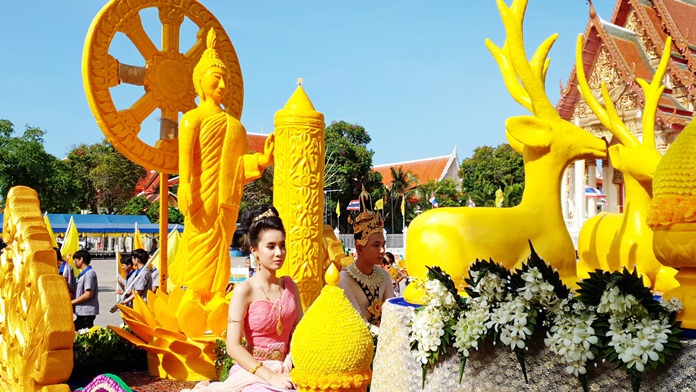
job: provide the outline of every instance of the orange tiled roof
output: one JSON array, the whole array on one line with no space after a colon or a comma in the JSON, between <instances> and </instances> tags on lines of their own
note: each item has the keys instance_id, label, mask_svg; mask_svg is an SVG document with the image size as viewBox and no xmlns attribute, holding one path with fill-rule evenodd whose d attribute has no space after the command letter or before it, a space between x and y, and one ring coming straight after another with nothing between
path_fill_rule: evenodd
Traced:
<instances>
[{"instance_id":1,"label":"orange tiled roof","mask_svg":"<svg viewBox=\"0 0 696 392\"><path fill-rule=\"evenodd\" d=\"M656 8L669 16L673 22L673 25L678 31L673 32L682 36L686 41L686 43L693 45L696 43L696 29L694 28L696 23L696 6L691 2L676 0L663 0L661 1L654 1Z\"/></svg>"},{"instance_id":2,"label":"orange tiled roof","mask_svg":"<svg viewBox=\"0 0 696 392\"><path fill-rule=\"evenodd\" d=\"M250 151L253 152L263 153L264 149L264 145L268 136L267 134L247 133L248 140L250 147Z\"/></svg>"},{"instance_id":3,"label":"orange tiled roof","mask_svg":"<svg viewBox=\"0 0 696 392\"><path fill-rule=\"evenodd\" d=\"M393 180L390 168L397 168L401 167L403 171L411 173L416 176L418 184L424 184L431 180L438 181L443 179L451 165L456 165L457 172L459 163L456 154L456 150L450 155L430 158L372 166L372 170L382 175L382 183L386 186L390 186Z\"/></svg>"}]
</instances>

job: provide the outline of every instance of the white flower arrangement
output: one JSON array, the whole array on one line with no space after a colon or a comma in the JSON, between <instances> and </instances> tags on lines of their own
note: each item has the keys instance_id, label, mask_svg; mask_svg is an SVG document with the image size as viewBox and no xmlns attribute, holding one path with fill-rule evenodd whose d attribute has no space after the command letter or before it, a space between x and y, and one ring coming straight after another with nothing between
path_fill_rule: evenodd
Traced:
<instances>
[{"instance_id":1,"label":"white flower arrangement","mask_svg":"<svg viewBox=\"0 0 696 392\"><path fill-rule=\"evenodd\" d=\"M611 273L598 270L579 283L580 288L577 293L571 292L562 282L558 274L536 254L530 243L531 257L517 270L512 273L496 262L476 260L470 267L466 290L468 298L460 297L450 276L438 267L428 268L428 280L425 284L424 306L418 308L410 325L409 336L413 355L422 366L424 384L427 367L433 364L451 347L455 347L460 358L460 381L470 352L478 349L484 340L489 338L508 347L516 354L526 381L527 377L524 360L527 345L539 322L547 328L544 344L565 364L567 373L579 378L583 390L587 391L587 363L602 357L627 371L635 391L639 390L642 373L648 368L655 368L681 349L679 323L675 321L676 313L683 308L677 299L655 301L636 273L625 271Z\"/></svg>"}]
</instances>

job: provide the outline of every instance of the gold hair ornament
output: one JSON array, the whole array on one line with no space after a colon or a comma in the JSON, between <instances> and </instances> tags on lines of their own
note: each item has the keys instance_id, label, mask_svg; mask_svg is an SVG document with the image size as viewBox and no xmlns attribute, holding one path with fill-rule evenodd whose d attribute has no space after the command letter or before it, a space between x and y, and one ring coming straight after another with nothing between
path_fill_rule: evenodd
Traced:
<instances>
[{"instance_id":1,"label":"gold hair ornament","mask_svg":"<svg viewBox=\"0 0 696 392\"><path fill-rule=\"evenodd\" d=\"M257 216L252 219L252 223L253 223L265 218L276 217L278 216L270 209L269 209Z\"/></svg>"}]
</instances>

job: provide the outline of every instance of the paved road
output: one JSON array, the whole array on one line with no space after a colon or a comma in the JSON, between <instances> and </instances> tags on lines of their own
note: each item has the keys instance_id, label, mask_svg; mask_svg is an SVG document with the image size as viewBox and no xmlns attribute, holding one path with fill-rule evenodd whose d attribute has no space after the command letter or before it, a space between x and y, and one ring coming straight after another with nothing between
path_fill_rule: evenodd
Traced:
<instances>
[{"instance_id":1,"label":"paved road","mask_svg":"<svg viewBox=\"0 0 696 392\"><path fill-rule=\"evenodd\" d=\"M104 327L111 325L120 326L122 323L120 312L110 313L109 310L116 302L116 291L117 263L115 258L109 259L93 259L91 265L96 272L99 285L99 295L100 313L95 320L95 324Z\"/></svg>"},{"instance_id":2,"label":"paved road","mask_svg":"<svg viewBox=\"0 0 696 392\"><path fill-rule=\"evenodd\" d=\"M95 320L95 324L104 327L111 325L120 326L122 323L120 312L110 313L109 310L116 302L116 289L117 263L114 257L110 259L93 259L91 265L97 274L99 286L99 293L100 313ZM243 267L245 258L244 257L232 257L232 267Z\"/></svg>"}]
</instances>

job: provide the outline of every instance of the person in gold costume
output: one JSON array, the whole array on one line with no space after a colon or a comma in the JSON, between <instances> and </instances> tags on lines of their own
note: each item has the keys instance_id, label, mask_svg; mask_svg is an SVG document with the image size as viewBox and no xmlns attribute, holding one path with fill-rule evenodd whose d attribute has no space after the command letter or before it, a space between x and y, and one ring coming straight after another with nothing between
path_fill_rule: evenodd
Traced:
<instances>
[{"instance_id":1,"label":"person in gold costume","mask_svg":"<svg viewBox=\"0 0 696 392\"><path fill-rule=\"evenodd\" d=\"M198 107L183 115L179 130L179 168L180 182L178 196L179 207L185 218L183 238L184 250L183 258L185 267L172 272L172 279L179 285L204 293L224 292L228 283L230 266L229 247L235 230L244 184L261 176L264 167L273 163L274 137L269 134L264 147L264 153L249 154L249 145L246 132L241 123L222 109L221 102L227 90L227 68L216 52L216 37L212 28L207 35L207 47L193 72L193 83L200 101Z\"/></svg>"},{"instance_id":2,"label":"person in gold costume","mask_svg":"<svg viewBox=\"0 0 696 392\"><path fill-rule=\"evenodd\" d=\"M354 220L354 235L357 257L354 262L343 269L340 273L340 280L338 287L343 289L348 300L368 324L379 327L381 321L382 305L386 300L395 296L393 289L391 278L388 272L379 267L385 255L386 241L383 232L383 223L380 215L370 210L371 204L368 193L363 189L360 196L362 212ZM375 328L370 328L375 332Z\"/></svg>"}]
</instances>

